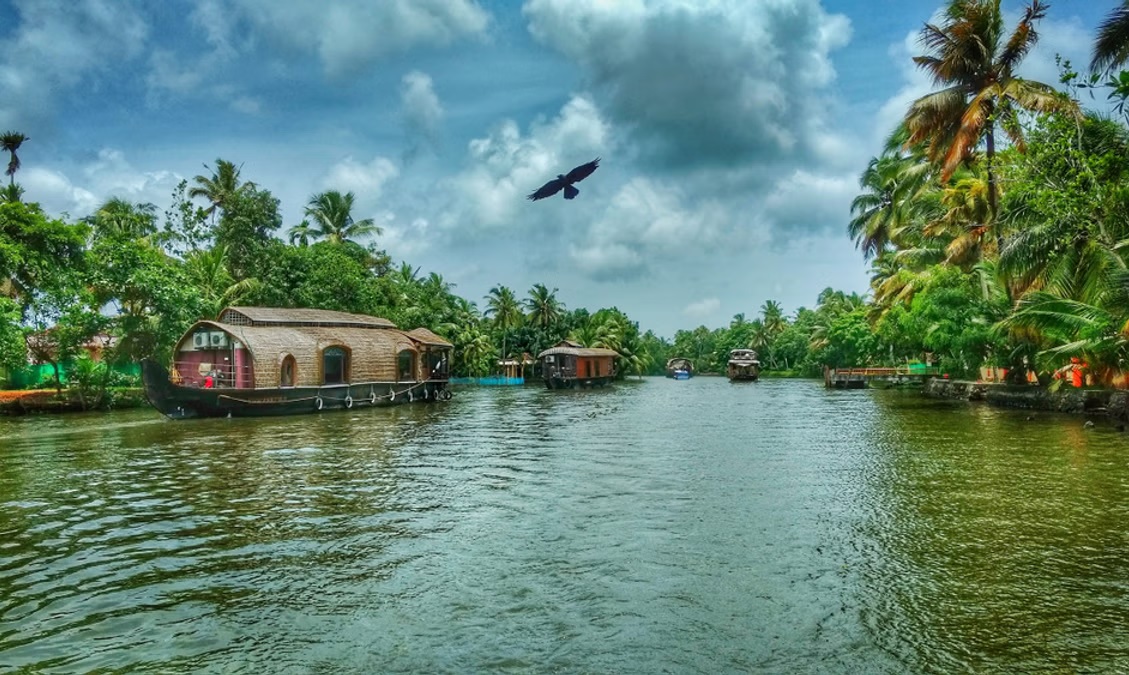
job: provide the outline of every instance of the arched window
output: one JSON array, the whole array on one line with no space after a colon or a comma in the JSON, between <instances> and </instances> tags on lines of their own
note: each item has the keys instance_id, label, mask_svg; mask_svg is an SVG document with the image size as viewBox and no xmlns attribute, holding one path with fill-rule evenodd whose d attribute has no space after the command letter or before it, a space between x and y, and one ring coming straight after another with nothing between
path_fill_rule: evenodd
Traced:
<instances>
[{"instance_id":1,"label":"arched window","mask_svg":"<svg viewBox=\"0 0 1129 675\"><path fill-rule=\"evenodd\" d=\"M291 387L295 385L296 381L296 363L294 355L287 355L282 361L280 369L280 386L285 387Z\"/></svg>"},{"instance_id":2,"label":"arched window","mask_svg":"<svg viewBox=\"0 0 1129 675\"><path fill-rule=\"evenodd\" d=\"M403 381L415 380L415 353L410 350L402 350L398 356L398 380Z\"/></svg>"},{"instance_id":3,"label":"arched window","mask_svg":"<svg viewBox=\"0 0 1129 675\"><path fill-rule=\"evenodd\" d=\"M343 347L329 347L323 351L323 384L342 384L349 382L349 359L348 352Z\"/></svg>"}]
</instances>

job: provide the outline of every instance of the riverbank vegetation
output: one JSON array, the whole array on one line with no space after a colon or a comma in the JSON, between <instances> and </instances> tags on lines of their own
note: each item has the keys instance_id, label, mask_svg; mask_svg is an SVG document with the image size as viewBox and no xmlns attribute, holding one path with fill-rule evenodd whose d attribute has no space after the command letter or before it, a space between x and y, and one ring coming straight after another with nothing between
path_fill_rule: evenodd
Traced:
<instances>
[{"instance_id":1,"label":"riverbank vegetation","mask_svg":"<svg viewBox=\"0 0 1129 675\"><path fill-rule=\"evenodd\" d=\"M498 359L537 353L564 338L620 352L620 375L660 374L670 356L691 358L698 373L723 373L729 349L748 346L759 351L767 374L817 375L824 365L894 365L928 356L952 376L975 376L985 364L1005 367L1018 378L1029 370L1047 375L1074 357L1086 362L1094 379L1105 386L1120 383L1129 344L1129 134L1126 123L1129 74L1117 70L1126 62L1129 3L1110 15L1095 46L1091 73L1081 74L1062 61L1058 87L1019 78L1015 71L1037 39L1036 27L1048 9L1038 0L1029 3L1016 26L1007 33L998 0L954 0L938 22L923 28L917 64L932 76L937 90L913 102L883 151L863 171L845 228L871 266L871 290L865 295L826 289L809 308L786 315L779 302L766 299L752 318L738 313L726 327L679 330L670 341L645 330L618 308L567 308L560 290L539 283L524 291L499 284L480 299L465 298L439 273L391 259L378 245L381 229L371 220L354 220L354 194L331 190L308 196L302 222L286 226L277 198L226 158L176 188L167 212L113 198L79 221L47 214L15 180L30 140L18 131L0 135L10 179L0 198L0 364L11 376L32 360L51 365L49 376L28 386L72 387L93 407L105 406L114 368L148 357L167 361L176 338L196 319L214 317L227 304L321 308L383 316L403 327L425 326L456 344L455 376L482 376L496 371ZM105 373L77 362L100 335ZM1087 111L1080 102L1109 100L1110 115Z\"/></svg>"}]
</instances>

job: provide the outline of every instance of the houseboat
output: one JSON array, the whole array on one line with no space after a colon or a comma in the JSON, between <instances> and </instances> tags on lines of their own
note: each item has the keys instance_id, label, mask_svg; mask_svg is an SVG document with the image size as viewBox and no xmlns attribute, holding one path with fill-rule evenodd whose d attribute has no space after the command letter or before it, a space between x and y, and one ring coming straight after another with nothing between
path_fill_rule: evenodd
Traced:
<instances>
[{"instance_id":1,"label":"houseboat","mask_svg":"<svg viewBox=\"0 0 1129 675\"><path fill-rule=\"evenodd\" d=\"M732 381L756 381L759 377L760 363L757 352L751 349L735 349L730 351L727 369L728 378Z\"/></svg>"},{"instance_id":2,"label":"houseboat","mask_svg":"<svg viewBox=\"0 0 1129 675\"><path fill-rule=\"evenodd\" d=\"M612 382L615 375L615 358L620 355L614 350L601 348L587 348L565 339L553 347L538 354L543 380L549 389L567 389L597 387L602 387Z\"/></svg>"},{"instance_id":3,"label":"houseboat","mask_svg":"<svg viewBox=\"0 0 1129 675\"><path fill-rule=\"evenodd\" d=\"M683 380L688 379L693 376L693 362L688 359L680 357L675 357L668 360L666 364L666 377L678 380Z\"/></svg>"},{"instance_id":4,"label":"houseboat","mask_svg":"<svg viewBox=\"0 0 1129 675\"><path fill-rule=\"evenodd\" d=\"M228 307L214 320L197 321L175 345L170 370L151 360L142 361L142 376L147 399L158 411L172 418L282 415L422 401L448 400L452 395L447 387L452 344L425 328L403 331L384 318L328 310L251 307Z\"/></svg>"}]
</instances>

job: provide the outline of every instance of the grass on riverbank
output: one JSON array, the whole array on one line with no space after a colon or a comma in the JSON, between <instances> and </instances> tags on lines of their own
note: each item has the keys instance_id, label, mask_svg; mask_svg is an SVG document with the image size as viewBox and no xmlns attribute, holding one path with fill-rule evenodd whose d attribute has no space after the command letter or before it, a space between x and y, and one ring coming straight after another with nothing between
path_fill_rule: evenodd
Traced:
<instances>
[{"instance_id":1,"label":"grass on riverbank","mask_svg":"<svg viewBox=\"0 0 1129 675\"><path fill-rule=\"evenodd\" d=\"M0 391L0 415L16 415L44 413L79 412L78 411L135 408L144 406L146 402L143 388L109 388L97 405L92 405L82 399L77 390L65 389L60 392L53 389L21 390L10 390Z\"/></svg>"}]
</instances>

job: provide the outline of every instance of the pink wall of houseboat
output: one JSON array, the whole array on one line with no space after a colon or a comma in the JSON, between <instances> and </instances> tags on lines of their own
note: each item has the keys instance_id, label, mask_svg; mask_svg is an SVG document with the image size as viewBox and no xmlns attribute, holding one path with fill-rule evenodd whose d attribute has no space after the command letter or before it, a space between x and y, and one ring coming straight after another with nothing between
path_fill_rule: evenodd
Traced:
<instances>
[{"instance_id":1,"label":"pink wall of houseboat","mask_svg":"<svg viewBox=\"0 0 1129 675\"><path fill-rule=\"evenodd\" d=\"M220 376L217 386L241 388L249 388L254 387L251 354L243 347L236 349L225 348L213 350L177 351L173 365L175 372L171 373L174 383L179 376L182 385L202 387L208 370L215 370ZM209 364L206 370L201 372L201 364Z\"/></svg>"},{"instance_id":2,"label":"pink wall of houseboat","mask_svg":"<svg viewBox=\"0 0 1129 675\"><path fill-rule=\"evenodd\" d=\"M253 387L253 376L249 351L241 345L243 343L236 343L240 346L233 350L234 365L235 369L234 386L238 388L249 388Z\"/></svg>"}]
</instances>

